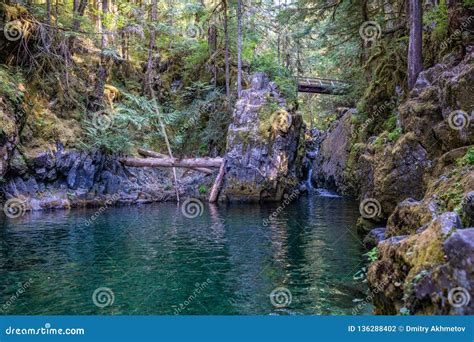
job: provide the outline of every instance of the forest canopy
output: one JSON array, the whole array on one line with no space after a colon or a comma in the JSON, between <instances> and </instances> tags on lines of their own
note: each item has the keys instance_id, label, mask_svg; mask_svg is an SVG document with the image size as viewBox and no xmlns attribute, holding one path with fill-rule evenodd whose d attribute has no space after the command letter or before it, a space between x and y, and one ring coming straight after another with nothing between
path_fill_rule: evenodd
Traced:
<instances>
[{"instance_id":1,"label":"forest canopy","mask_svg":"<svg viewBox=\"0 0 474 342\"><path fill-rule=\"evenodd\" d=\"M25 142L38 146L58 138L77 147L88 149L101 148L115 152L131 152L137 145L163 151L167 134L172 147L180 154L219 155L225 147L225 132L230 120L232 108L242 88L248 87L250 74L262 70L274 81L285 96L303 115L308 125L324 128L334 119L334 108L338 106L355 106L358 98L359 115L354 121L364 122L376 104L392 101L394 96L407 91L408 1L321 1L311 0L289 1L226 1L162 1L86 0L46 1L6 1L1 7L6 39L2 39L0 47L3 69L11 77L20 75L30 111ZM425 52L422 63L427 68L443 53L457 48L462 42L462 34L451 39L453 28L461 25L463 15L449 14L445 1L430 5L423 18ZM339 79L352 83L351 92L345 96L331 97L296 93L296 78L301 76ZM465 9L473 5L468 1L463 2ZM154 108L155 99L159 105L159 113Z\"/></svg>"}]
</instances>

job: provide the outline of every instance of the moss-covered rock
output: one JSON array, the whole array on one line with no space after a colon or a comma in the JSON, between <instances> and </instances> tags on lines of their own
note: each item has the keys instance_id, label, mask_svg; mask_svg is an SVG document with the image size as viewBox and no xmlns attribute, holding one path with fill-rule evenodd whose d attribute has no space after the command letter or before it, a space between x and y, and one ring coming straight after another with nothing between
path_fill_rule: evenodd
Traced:
<instances>
[{"instance_id":1,"label":"moss-covered rock","mask_svg":"<svg viewBox=\"0 0 474 342\"><path fill-rule=\"evenodd\" d=\"M408 299L412 296L419 280L441 265L445 263L445 251L443 245L447 239L461 227L460 219L455 213L449 212L441 215L432 221L425 227L420 227L418 233L408 236L393 237L378 243L378 260L370 265L368 273L369 284L374 287L384 283L384 290L378 293L376 300L376 314L392 314L399 313L402 308L407 308L410 312L414 311L411 303ZM391 277L390 284L382 282L387 276ZM426 302L426 306L423 310L430 310ZM421 312L418 307L416 312Z\"/></svg>"},{"instance_id":2,"label":"moss-covered rock","mask_svg":"<svg viewBox=\"0 0 474 342\"><path fill-rule=\"evenodd\" d=\"M387 222L386 237L390 237L402 235L407 235L414 234L416 230L432 221L436 216L436 206L433 202L427 205L420 201L416 201L410 198L399 203L396 208L390 216Z\"/></svg>"},{"instance_id":3,"label":"moss-covered rock","mask_svg":"<svg viewBox=\"0 0 474 342\"><path fill-rule=\"evenodd\" d=\"M423 144L429 148L431 156L439 156L446 152L465 145L474 144L474 132L469 117L474 106L474 98L471 93L474 88L474 52L470 51L463 60L449 59L443 64L438 64L424 71L419 75L416 85L409 98L400 108L400 118L402 126L405 130L414 132ZM462 111L464 117L454 115L454 111Z\"/></svg>"},{"instance_id":4,"label":"moss-covered rock","mask_svg":"<svg viewBox=\"0 0 474 342\"><path fill-rule=\"evenodd\" d=\"M460 286L473 296L472 257L474 253L473 233L461 233L463 227L470 231L474 221L474 153L474 136L472 110L474 106L472 91L474 87L474 52L471 48L462 60L451 57L420 74L417 83L406 99L393 110L393 115L386 119L386 115L373 116L364 123L349 121L349 115L332 124L321 146L320 155L315 161L313 174L321 186L334 186L339 193L347 193L347 189L353 189L358 198L369 199L380 205L379 221L360 217L357 230L363 235L367 235L367 245L371 247L378 242L379 258L370 266L368 278L371 287L384 290L375 292L375 312L381 314L417 313L434 314L460 314L472 313L472 301L462 307L451 304L450 292ZM457 248L461 249L468 259L449 255ZM385 229L379 227L384 218L388 218ZM377 136L370 137L366 132L380 132ZM460 114L453 120L453 112Z\"/></svg>"},{"instance_id":5,"label":"moss-covered rock","mask_svg":"<svg viewBox=\"0 0 474 342\"><path fill-rule=\"evenodd\" d=\"M25 90L22 80L16 73L8 69L2 67L0 70L0 153L0 177L4 176L9 168L9 164L15 148L19 141L19 135L25 122L26 116L23 107L23 93Z\"/></svg>"},{"instance_id":6,"label":"moss-covered rock","mask_svg":"<svg viewBox=\"0 0 474 342\"><path fill-rule=\"evenodd\" d=\"M253 76L251 88L243 91L241 98L236 104L233 116L233 121L228 130L227 138L226 165L226 172L220 200L245 202L280 201L285 194L292 193L297 187L301 173L302 161L304 154L304 141L303 137L304 125L301 116L291 113L286 106L286 102L280 94L274 83L270 82L264 73L258 73Z\"/></svg>"}]
</instances>

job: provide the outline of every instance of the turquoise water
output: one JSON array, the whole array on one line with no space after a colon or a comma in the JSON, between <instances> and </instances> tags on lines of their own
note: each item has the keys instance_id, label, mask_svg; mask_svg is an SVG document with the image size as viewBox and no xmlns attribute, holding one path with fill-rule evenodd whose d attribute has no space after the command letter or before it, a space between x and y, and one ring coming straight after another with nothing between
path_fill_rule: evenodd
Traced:
<instances>
[{"instance_id":1,"label":"turquoise water","mask_svg":"<svg viewBox=\"0 0 474 342\"><path fill-rule=\"evenodd\" d=\"M204 205L195 219L184 216L180 207L173 203L111 208L99 212L95 209L27 213L17 220L0 216L0 310L5 314L89 314L138 315L209 314L213 315L286 314L351 314L358 301L366 297L367 285L353 277L364 265L362 255L365 251L355 229L358 212L357 204L342 198L313 196L300 198L282 209L274 220L265 226L262 222L277 209L278 205ZM371 308L367 304L359 314L370 313ZM96 219L85 224L95 214Z\"/></svg>"}]
</instances>

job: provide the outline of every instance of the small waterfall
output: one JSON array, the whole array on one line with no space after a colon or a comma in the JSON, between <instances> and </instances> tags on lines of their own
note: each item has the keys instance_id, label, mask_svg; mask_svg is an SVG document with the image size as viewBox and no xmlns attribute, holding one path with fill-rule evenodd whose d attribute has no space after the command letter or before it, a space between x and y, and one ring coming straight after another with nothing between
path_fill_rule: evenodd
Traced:
<instances>
[{"instance_id":1,"label":"small waterfall","mask_svg":"<svg viewBox=\"0 0 474 342\"><path fill-rule=\"evenodd\" d=\"M306 178L305 184L307 188L309 193L313 192L314 188L312 184L312 179L311 181L313 171L312 167L310 167L308 173L307 180Z\"/></svg>"},{"instance_id":2,"label":"small waterfall","mask_svg":"<svg viewBox=\"0 0 474 342\"><path fill-rule=\"evenodd\" d=\"M321 188L314 188L315 192L318 195L316 196L324 197L339 198L343 197L327 189Z\"/></svg>"},{"instance_id":3,"label":"small waterfall","mask_svg":"<svg viewBox=\"0 0 474 342\"><path fill-rule=\"evenodd\" d=\"M320 197L331 197L335 198L342 197L334 192L327 189L321 188L315 188L312 183L313 169L313 165L319 152L321 140L321 134L316 128L310 131L312 137L310 141L306 143L306 165L309 165L307 179L303 182L307 190L308 194L313 195Z\"/></svg>"},{"instance_id":4,"label":"small waterfall","mask_svg":"<svg viewBox=\"0 0 474 342\"><path fill-rule=\"evenodd\" d=\"M309 194L315 194L316 196L323 197L339 198L343 196L341 196L327 189L321 188L315 188L312 183L312 180L313 168L311 167L308 172L308 176L305 182L305 184Z\"/></svg>"}]
</instances>

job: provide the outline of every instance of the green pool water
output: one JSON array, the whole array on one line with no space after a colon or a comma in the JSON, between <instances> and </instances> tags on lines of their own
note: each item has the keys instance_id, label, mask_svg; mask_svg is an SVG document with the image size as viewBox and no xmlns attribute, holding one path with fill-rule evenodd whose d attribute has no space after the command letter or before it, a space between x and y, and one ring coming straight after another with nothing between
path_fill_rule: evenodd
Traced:
<instances>
[{"instance_id":1,"label":"green pool water","mask_svg":"<svg viewBox=\"0 0 474 342\"><path fill-rule=\"evenodd\" d=\"M258 205L221 205L196 207L198 216L193 218L183 215L182 205L170 203L112 208L27 213L18 219L0 218L0 313L5 314L31 314L54 315L58 314L121 315L237 315L300 314L323 315L354 314L353 310L367 295L367 286L358 275L354 277L365 264L362 255L365 250L354 228L359 212L354 201L333 197L312 196L301 198L278 210L278 204ZM266 225L262 223L277 209L278 215ZM371 305L364 305L359 314L371 313Z\"/></svg>"}]
</instances>

